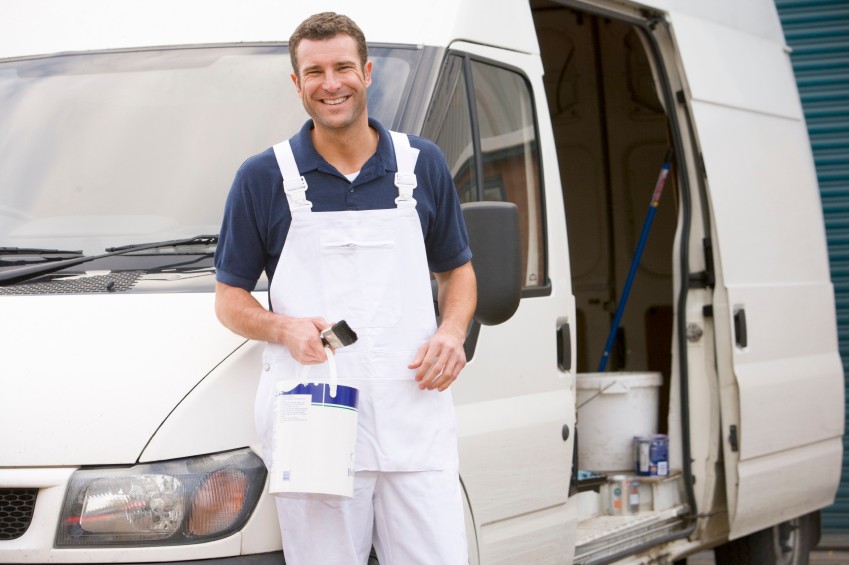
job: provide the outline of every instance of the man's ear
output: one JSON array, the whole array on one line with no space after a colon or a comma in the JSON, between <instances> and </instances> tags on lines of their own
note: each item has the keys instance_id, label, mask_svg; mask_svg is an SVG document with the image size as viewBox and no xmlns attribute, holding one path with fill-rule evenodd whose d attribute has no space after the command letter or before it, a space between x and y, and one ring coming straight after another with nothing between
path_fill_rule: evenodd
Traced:
<instances>
[{"instance_id":1,"label":"man's ear","mask_svg":"<svg viewBox=\"0 0 849 565\"><path fill-rule=\"evenodd\" d=\"M301 93L301 89L299 83L299 81L297 76L294 72L290 74L290 77L295 87L298 94L299 96Z\"/></svg>"},{"instance_id":2,"label":"man's ear","mask_svg":"<svg viewBox=\"0 0 849 565\"><path fill-rule=\"evenodd\" d=\"M370 86L371 82L371 73L373 65L372 61L368 60L363 70L364 80L366 87Z\"/></svg>"}]
</instances>

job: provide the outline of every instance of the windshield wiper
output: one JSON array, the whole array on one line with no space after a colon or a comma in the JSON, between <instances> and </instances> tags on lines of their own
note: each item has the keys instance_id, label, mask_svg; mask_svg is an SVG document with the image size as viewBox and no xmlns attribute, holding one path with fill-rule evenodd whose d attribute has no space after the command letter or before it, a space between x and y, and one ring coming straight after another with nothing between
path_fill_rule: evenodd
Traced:
<instances>
[{"instance_id":1,"label":"windshield wiper","mask_svg":"<svg viewBox=\"0 0 849 565\"><path fill-rule=\"evenodd\" d=\"M0 247L0 255L17 255L21 254L42 255L60 254L65 255L82 255L82 250L63 250L40 248L30 248L8 247Z\"/></svg>"},{"instance_id":2,"label":"windshield wiper","mask_svg":"<svg viewBox=\"0 0 849 565\"><path fill-rule=\"evenodd\" d=\"M109 253L124 253L152 249L158 249L172 247L197 246L200 245L213 245L217 243L218 239L218 235L201 235L186 239L135 244L106 248L105 251Z\"/></svg>"},{"instance_id":3,"label":"windshield wiper","mask_svg":"<svg viewBox=\"0 0 849 565\"><path fill-rule=\"evenodd\" d=\"M218 235L201 235L190 238L175 240L136 244L110 248L106 249L107 253L93 256L79 256L43 264L33 265L0 271L0 286L11 285L81 264L104 258L145 250L179 246L202 245L206 246L215 244L218 240Z\"/></svg>"},{"instance_id":4,"label":"windshield wiper","mask_svg":"<svg viewBox=\"0 0 849 565\"><path fill-rule=\"evenodd\" d=\"M81 256L83 252L79 250L65 250L38 248L0 247L0 265L22 265L36 262L41 263L69 259Z\"/></svg>"}]
</instances>

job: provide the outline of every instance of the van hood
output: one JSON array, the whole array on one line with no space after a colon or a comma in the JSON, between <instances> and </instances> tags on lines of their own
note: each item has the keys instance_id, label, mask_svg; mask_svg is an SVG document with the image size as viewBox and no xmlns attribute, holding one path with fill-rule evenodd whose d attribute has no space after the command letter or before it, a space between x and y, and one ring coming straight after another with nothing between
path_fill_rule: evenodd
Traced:
<instances>
[{"instance_id":1,"label":"van hood","mask_svg":"<svg viewBox=\"0 0 849 565\"><path fill-rule=\"evenodd\" d=\"M214 293L181 293L9 296L0 296L0 346L3 405L0 415L0 466L66 466L135 463L156 430L180 402L211 371L246 340L223 328L214 315Z\"/></svg>"}]
</instances>

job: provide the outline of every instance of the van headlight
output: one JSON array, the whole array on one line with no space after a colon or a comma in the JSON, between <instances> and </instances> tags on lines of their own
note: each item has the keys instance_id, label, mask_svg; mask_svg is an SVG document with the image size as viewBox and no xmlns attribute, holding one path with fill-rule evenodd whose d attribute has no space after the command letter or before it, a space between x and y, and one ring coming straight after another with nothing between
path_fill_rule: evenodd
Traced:
<instances>
[{"instance_id":1,"label":"van headlight","mask_svg":"<svg viewBox=\"0 0 849 565\"><path fill-rule=\"evenodd\" d=\"M95 468L78 470L72 476L65 499L56 543L57 547L103 545L118 546L198 543L224 537L240 530L251 514L264 488L266 473L263 461L248 448L235 451L121 468Z\"/></svg>"}]
</instances>

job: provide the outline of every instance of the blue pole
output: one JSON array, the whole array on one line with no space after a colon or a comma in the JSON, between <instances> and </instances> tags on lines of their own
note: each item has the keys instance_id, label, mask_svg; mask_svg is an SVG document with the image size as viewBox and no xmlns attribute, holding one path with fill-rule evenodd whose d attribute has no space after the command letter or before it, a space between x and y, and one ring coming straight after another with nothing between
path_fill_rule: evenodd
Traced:
<instances>
[{"instance_id":1,"label":"blue pole","mask_svg":"<svg viewBox=\"0 0 849 565\"><path fill-rule=\"evenodd\" d=\"M599 366L598 372L604 372L608 361L628 298L645 246L653 219L656 212L671 165L672 149L670 148L667 152L656 184L635 253L632 259L631 265L605 346Z\"/></svg>"}]
</instances>

